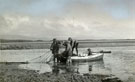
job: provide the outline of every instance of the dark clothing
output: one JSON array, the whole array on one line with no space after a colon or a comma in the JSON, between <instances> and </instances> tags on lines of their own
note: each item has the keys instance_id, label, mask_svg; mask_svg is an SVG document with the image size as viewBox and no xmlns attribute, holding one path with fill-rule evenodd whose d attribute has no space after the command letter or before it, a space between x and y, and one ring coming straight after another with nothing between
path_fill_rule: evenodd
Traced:
<instances>
[{"instance_id":1,"label":"dark clothing","mask_svg":"<svg viewBox=\"0 0 135 82\"><path fill-rule=\"evenodd\" d=\"M50 49L54 55L54 53L58 53L59 49L59 45L58 42L53 42L51 45Z\"/></svg>"},{"instance_id":2,"label":"dark clothing","mask_svg":"<svg viewBox=\"0 0 135 82\"><path fill-rule=\"evenodd\" d=\"M56 41L52 43L50 49L51 50L53 55L54 55L54 59L53 59L55 63L55 58L57 58L59 50L59 45L57 41ZM58 58L57 61L58 63Z\"/></svg>"},{"instance_id":3,"label":"dark clothing","mask_svg":"<svg viewBox=\"0 0 135 82\"><path fill-rule=\"evenodd\" d=\"M72 52L73 52L75 48L77 55L78 53L78 47L79 43L75 40L76 41L71 40L70 43L70 44L72 48Z\"/></svg>"},{"instance_id":4,"label":"dark clothing","mask_svg":"<svg viewBox=\"0 0 135 82\"><path fill-rule=\"evenodd\" d=\"M72 55L72 48L69 42L67 41L64 42L65 50L62 54L63 57L61 58L63 58L62 61L62 62L66 62L69 58L70 60L70 58Z\"/></svg>"},{"instance_id":5,"label":"dark clothing","mask_svg":"<svg viewBox=\"0 0 135 82\"><path fill-rule=\"evenodd\" d=\"M74 41L74 43L72 47L72 50L73 52L75 47L77 53L78 55L78 47L79 43L76 41Z\"/></svg>"},{"instance_id":6,"label":"dark clothing","mask_svg":"<svg viewBox=\"0 0 135 82\"><path fill-rule=\"evenodd\" d=\"M66 63L68 58L68 51L65 51L61 53L59 57L60 62L62 63Z\"/></svg>"},{"instance_id":7,"label":"dark clothing","mask_svg":"<svg viewBox=\"0 0 135 82\"><path fill-rule=\"evenodd\" d=\"M88 56L92 55L92 54L91 50L88 50Z\"/></svg>"}]
</instances>

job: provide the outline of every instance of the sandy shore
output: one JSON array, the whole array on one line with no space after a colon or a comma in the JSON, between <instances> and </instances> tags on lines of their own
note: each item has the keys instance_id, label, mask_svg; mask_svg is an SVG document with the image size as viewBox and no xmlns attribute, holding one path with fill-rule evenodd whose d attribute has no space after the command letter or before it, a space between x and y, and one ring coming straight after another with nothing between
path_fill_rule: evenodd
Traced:
<instances>
[{"instance_id":1,"label":"sandy shore","mask_svg":"<svg viewBox=\"0 0 135 82\"><path fill-rule=\"evenodd\" d=\"M18 64L0 64L0 82L123 82L121 81L117 78L116 77L114 78L110 78L110 76L109 75L105 75L89 74L85 74L81 75L76 73L68 73L58 74L54 73L56 74L50 72L46 73L40 74L33 70L18 69L17 66L18 68Z\"/></svg>"}]
</instances>

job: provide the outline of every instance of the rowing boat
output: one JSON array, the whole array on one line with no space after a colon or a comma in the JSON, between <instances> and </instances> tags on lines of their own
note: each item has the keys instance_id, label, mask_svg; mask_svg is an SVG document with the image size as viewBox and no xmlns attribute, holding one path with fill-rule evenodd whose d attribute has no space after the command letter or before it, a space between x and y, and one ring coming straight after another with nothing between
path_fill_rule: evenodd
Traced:
<instances>
[{"instance_id":1,"label":"rowing boat","mask_svg":"<svg viewBox=\"0 0 135 82\"><path fill-rule=\"evenodd\" d=\"M71 59L73 62L76 61L93 61L102 60L104 55L104 53L92 53L92 55L88 56L72 56Z\"/></svg>"}]
</instances>

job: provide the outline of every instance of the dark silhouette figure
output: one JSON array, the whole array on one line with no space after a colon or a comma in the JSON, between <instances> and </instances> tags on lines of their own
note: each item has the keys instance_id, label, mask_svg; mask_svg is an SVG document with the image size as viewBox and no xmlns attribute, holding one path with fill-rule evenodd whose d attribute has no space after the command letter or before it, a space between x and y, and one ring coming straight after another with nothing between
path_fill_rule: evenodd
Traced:
<instances>
[{"instance_id":1,"label":"dark silhouette figure","mask_svg":"<svg viewBox=\"0 0 135 82\"><path fill-rule=\"evenodd\" d=\"M54 63L56 58L58 63L59 62L58 57L59 47L59 43L56 39L55 37L53 40L53 44L52 42L50 49L51 50L54 57L53 59Z\"/></svg>"},{"instance_id":2,"label":"dark silhouette figure","mask_svg":"<svg viewBox=\"0 0 135 82\"><path fill-rule=\"evenodd\" d=\"M88 56L92 55L92 52L90 48L86 49L88 50Z\"/></svg>"}]
</instances>

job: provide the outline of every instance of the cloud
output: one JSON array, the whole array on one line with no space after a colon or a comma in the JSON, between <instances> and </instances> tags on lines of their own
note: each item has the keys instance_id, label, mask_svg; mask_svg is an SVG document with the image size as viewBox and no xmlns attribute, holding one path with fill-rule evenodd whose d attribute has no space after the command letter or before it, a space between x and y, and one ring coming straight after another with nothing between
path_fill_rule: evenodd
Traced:
<instances>
[{"instance_id":1,"label":"cloud","mask_svg":"<svg viewBox=\"0 0 135 82\"><path fill-rule=\"evenodd\" d=\"M28 9L27 8L25 12L22 8L22 7L17 9L22 9L20 13L13 12L15 11L19 11L15 8L12 9L15 9L8 12L10 13L5 12L0 14L0 33L1 35L5 34L10 35L24 35L24 36L41 38L42 39L47 38L52 39L50 38L56 37L61 39L65 39L70 36L79 39L84 39L88 38L95 39L110 39L115 38L113 39L118 39L120 38L125 39L129 38L130 39L134 39L135 37L135 32L133 32L135 29L135 20L133 13L131 16L130 12L134 12L131 10L135 9L129 4L133 4L129 1L125 0L121 1L103 0L103 2L102 2L95 0L96 1L90 0L83 1L81 0L74 0L70 2L61 2L64 6L64 8L57 7L56 11L53 11L54 7L58 5L54 5L51 9L52 12L42 9L40 10L44 10L42 12L38 11L35 12L40 13L42 14L33 15L31 10L30 12L32 13L27 13L32 6L27 5ZM24 4L31 4L34 8L34 3L37 7L37 9L42 8L43 8L43 3L41 7L39 6L41 1L37 2L31 1L29 3L24 1L23 5ZM120 9L120 12L117 12L117 6L119 11ZM59 4L54 2L53 2L53 4ZM128 11L130 11L129 13L125 13ZM128 4L129 5L131 6L129 8ZM39 4L38 6L35 4ZM122 12L123 10L126 12ZM40 0L43 2L45 1ZM44 7L47 8L47 6ZM52 2L47 2L50 3ZM11 8L6 8L9 9ZM127 8L125 9L122 8ZM58 8L58 13L57 11Z\"/></svg>"},{"instance_id":2,"label":"cloud","mask_svg":"<svg viewBox=\"0 0 135 82\"><path fill-rule=\"evenodd\" d=\"M92 38L96 39L109 38L135 38L133 30L135 30L134 26L134 21L128 21L130 20L122 21L116 21L108 20L108 21L106 24L105 21L101 21L97 20L97 22L89 21L88 23L88 20L74 20L74 24L72 19L55 17L56 18L40 17L25 16L15 15L5 15L2 17L1 15L0 19L1 25L0 31L1 30L0 34L20 35L28 36L30 37L34 37L32 36L39 38L50 38L56 37L61 39L65 38L64 39L70 36L76 38L82 39L83 38Z\"/></svg>"}]
</instances>

